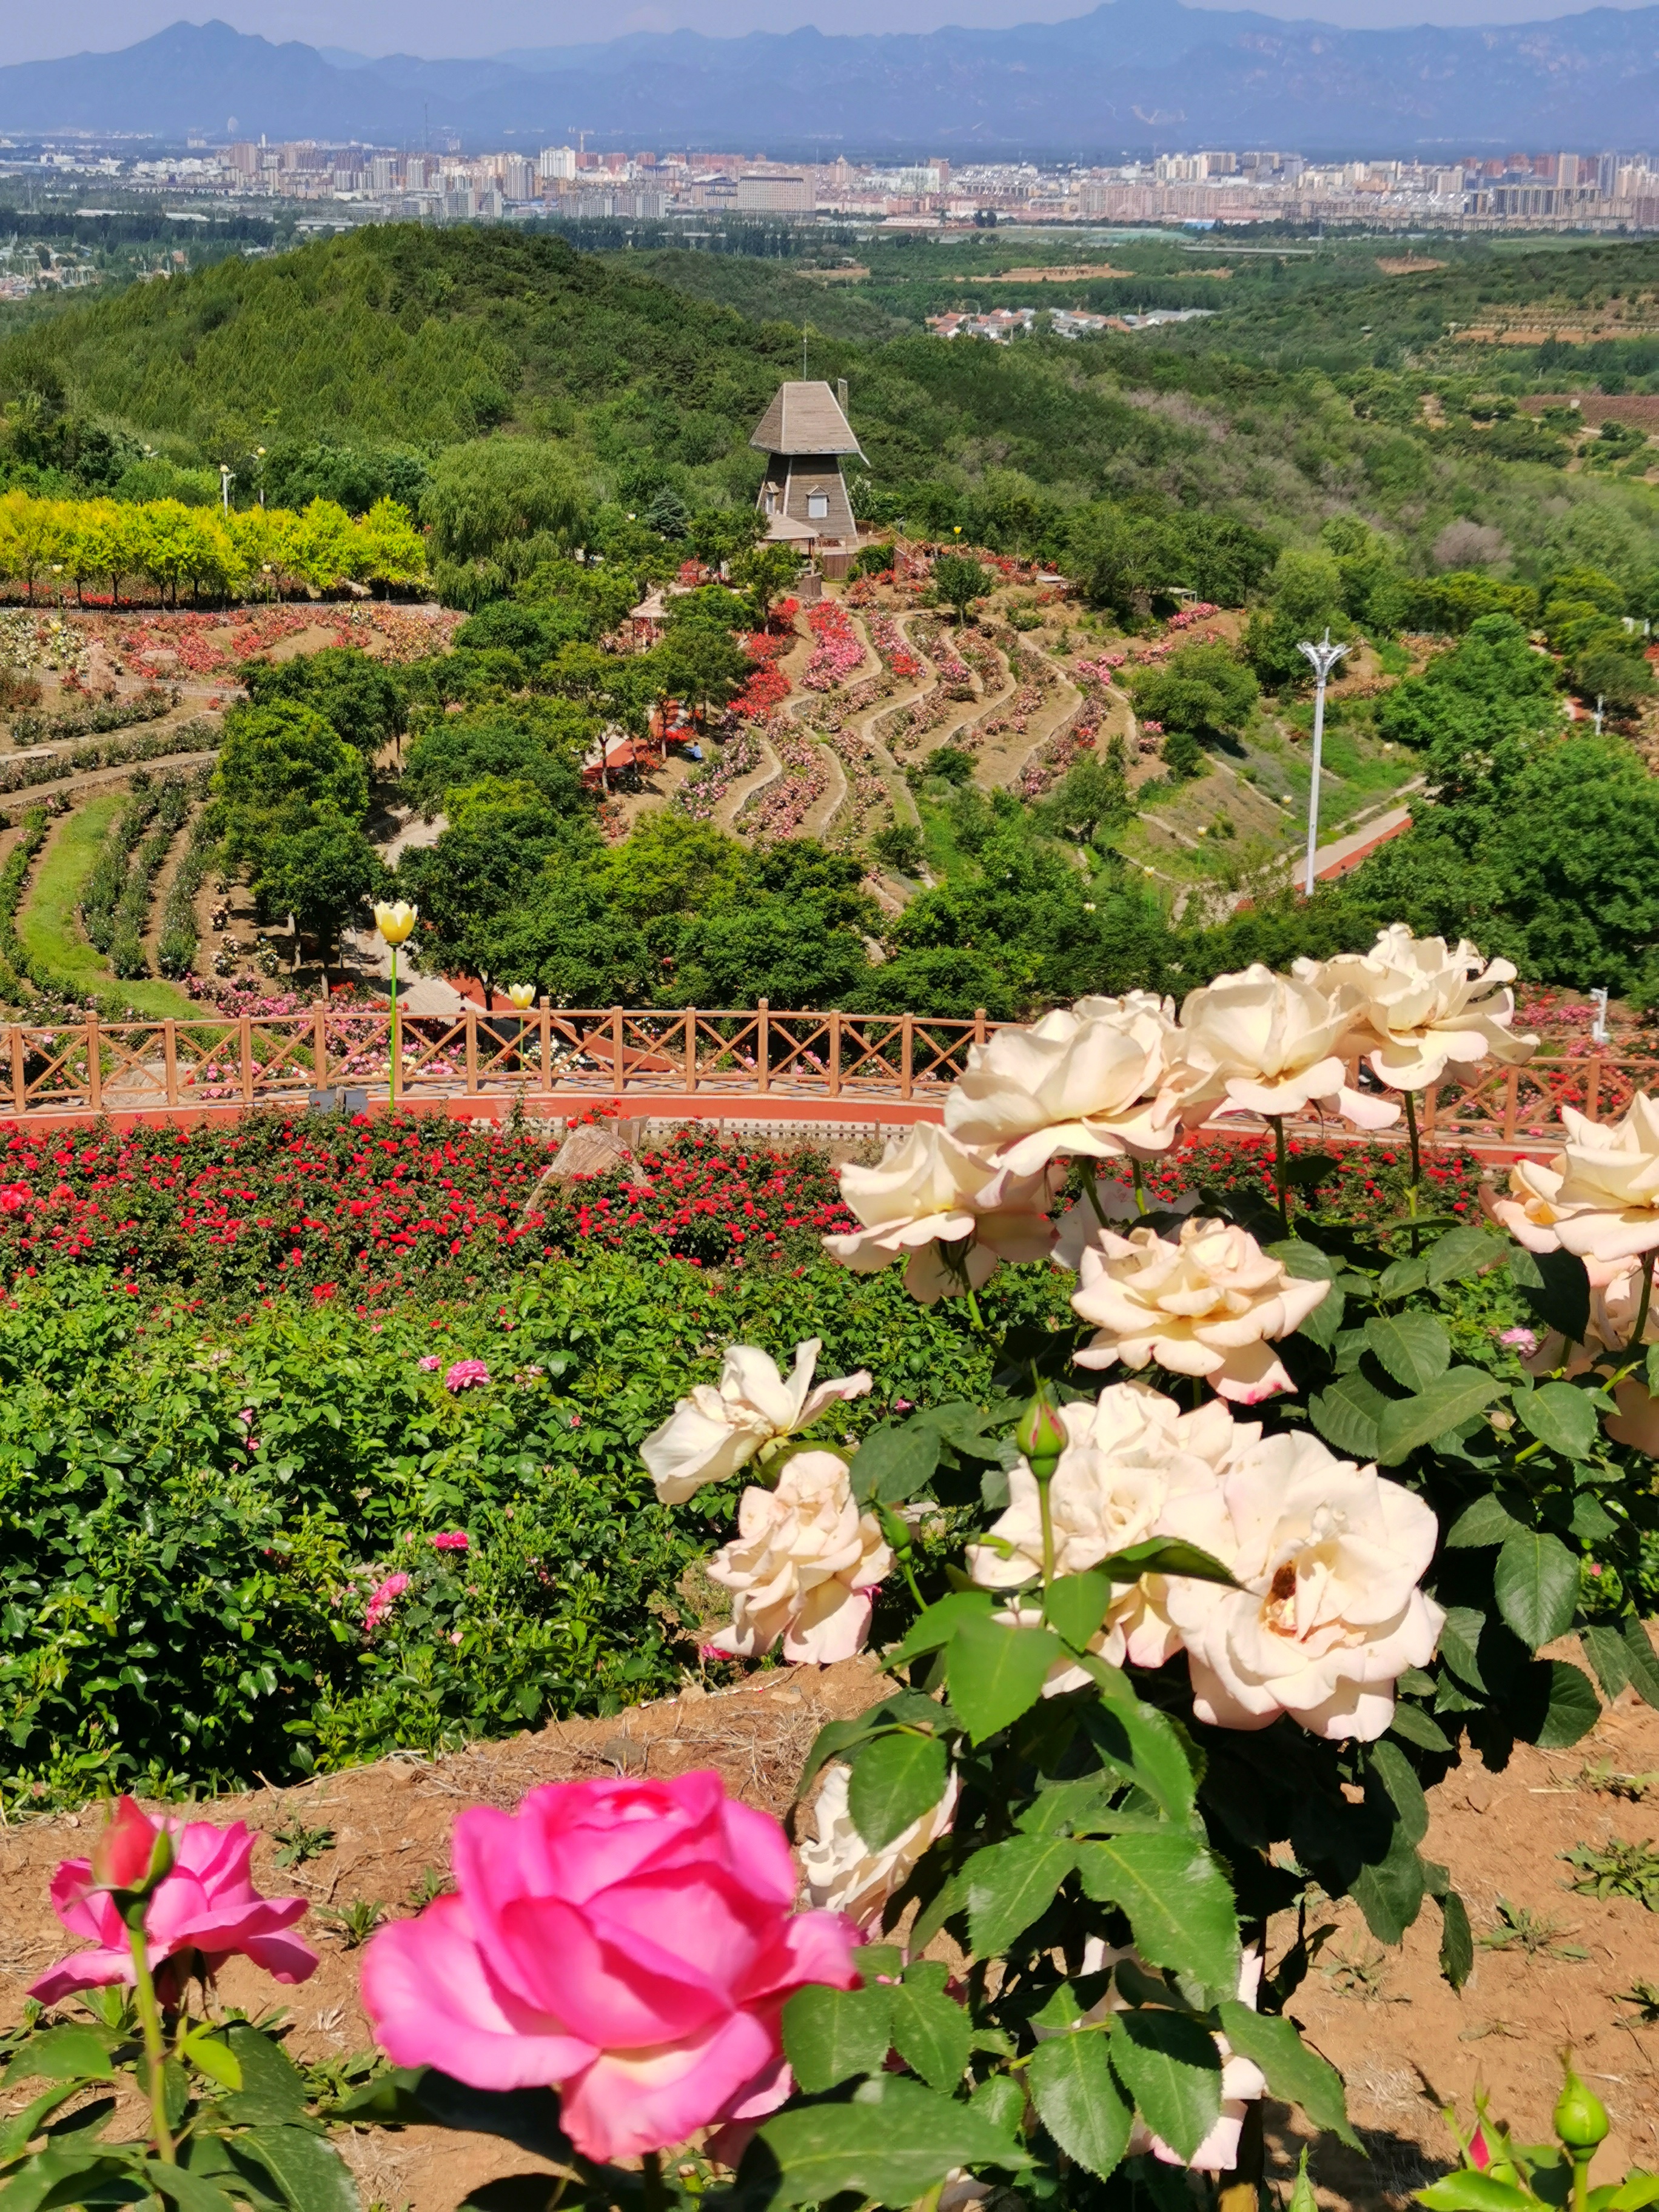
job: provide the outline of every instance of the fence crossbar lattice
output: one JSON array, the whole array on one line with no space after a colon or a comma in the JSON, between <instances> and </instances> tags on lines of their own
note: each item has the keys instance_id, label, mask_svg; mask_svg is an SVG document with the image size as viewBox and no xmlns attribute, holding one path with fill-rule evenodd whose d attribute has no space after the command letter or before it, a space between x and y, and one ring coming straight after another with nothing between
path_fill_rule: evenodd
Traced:
<instances>
[{"instance_id":1,"label":"fence crossbar lattice","mask_svg":"<svg viewBox=\"0 0 1659 2212\"><path fill-rule=\"evenodd\" d=\"M775 1099L786 1119L790 1102L824 1100L939 1107L973 1048L1001 1026L987 1019L774 1008L764 1000L749 1009L485 1009L470 1002L455 1017L403 1016L398 1091L410 1099L587 1095L619 1100ZM46 1118L212 1106L302 1105L311 1092L352 1087L381 1101L391 1089L390 1011L318 1004L295 1012L103 1023L93 1013L82 1023L9 1023L0 1071L12 1117ZM1560 1140L1564 1106L1600 1121L1624 1113L1635 1092L1659 1074L1659 1059L1578 1052L1448 1075L1419 1095L1420 1127L1436 1145L1495 1141L1522 1146ZM1370 1082L1355 1064L1349 1080Z\"/></svg>"}]
</instances>

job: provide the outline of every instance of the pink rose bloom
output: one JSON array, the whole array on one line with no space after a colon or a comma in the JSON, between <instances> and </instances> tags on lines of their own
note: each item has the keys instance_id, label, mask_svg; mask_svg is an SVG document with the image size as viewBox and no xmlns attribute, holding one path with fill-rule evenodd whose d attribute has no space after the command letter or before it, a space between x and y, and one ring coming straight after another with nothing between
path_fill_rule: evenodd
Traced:
<instances>
[{"instance_id":1,"label":"pink rose bloom","mask_svg":"<svg viewBox=\"0 0 1659 2212\"><path fill-rule=\"evenodd\" d=\"M426 1371L435 1371L441 1364L440 1358L434 1354L422 1356L417 1364L419 1368Z\"/></svg>"},{"instance_id":2,"label":"pink rose bloom","mask_svg":"<svg viewBox=\"0 0 1659 2212\"><path fill-rule=\"evenodd\" d=\"M149 1960L163 2001L174 2003L192 1970L213 1976L228 1956L243 1954L284 1984L302 1982L314 1972L318 1956L289 1929L307 1910L303 1898L267 1899L254 1891L248 1870L255 1836L240 1821L222 1829L209 1822L152 1821L125 1798L117 1811L124 1838L103 1871L113 1878L141 1878L156 1836L164 1827L173 1841L174 1865L148 1899L146 1923ZM90 1939L94 1948L65 1957L33 1983L28 1995L50 2006L72 1991L110 1984L133 1985L135 1975L126 1929L109 1890L100 1887L89 1859L61 1862L50 1885L53 1910L70 1933Z\"/></svg>"},{"instance_id":3,"label":"pink rose bloom","mask_svg":"<svg viewBox=\"0 0 1659 2212\"><path fill-rule=\"evenodd\" d=\"M465 1531L437 1533L430 1539L433 1546L436 1550L465 1553L469 1549L469 1537Z\"/></svg>"},{"instance_id":4,"label":"pink rose bloom","mask_svg":"<svg viewBox=\"0 0 1659 2212\"><path fill-rule=\"evenodd\" d=\"M781 2051L781 2008L803 1984L854 1985L854 1928L839 1913L793 1911L798 1876L778 1822L726 1797L719 1774L698 1771L665 1781L590 1780L532 1790L514 1814L474 1807L456 1820L453 1858L459 1893L438 1899L418 1917L382 1928L367 1948L362 1996L379 2040L397 2065L434 2064L476 2087L559 2087L563 2126L582 2154L602 2161L662 2148L713 2123L761 2118L783 2103L792 2082Z\"/></svg>"},{"instance_id":5,"label":"pink rose bloom","mask_svg":"<svg viewBox=\"0 0 1659 2212\"><path fill-rule=\"evenodd\" d=\"M390 1609L392 1602L408 1589L410 1578L406 1572L399 1571L383 1578L370 1595L365 1615L365 1631L372 1633Z\"/></svg>"},{"instance_id":6,"label":"pink rose bloom","mask_svg":"<svg viewBox=\"0 0 1659 2212\"><path fill-rule=\"evenodd\" d=\"M1517 1325L1500 1333L1497 1340L1502 1345L1516 1348L1522 1356L1529 1357L1538 1352L1539 1340L1535 1332L1526 1327Z\"/></svg>"},{"instance_id":7,"label":"pink rose bloom","mask_svg":"<svg viewBox=\"0 0 1659 2212\"><path fill-rule=\"evenodd\" d=\"M453 1363L444 1377L445 1387L453 1393L488 1383L489 1379L488 1369L483 1360L467 1359Z\"/></svg>"}]
</instances>

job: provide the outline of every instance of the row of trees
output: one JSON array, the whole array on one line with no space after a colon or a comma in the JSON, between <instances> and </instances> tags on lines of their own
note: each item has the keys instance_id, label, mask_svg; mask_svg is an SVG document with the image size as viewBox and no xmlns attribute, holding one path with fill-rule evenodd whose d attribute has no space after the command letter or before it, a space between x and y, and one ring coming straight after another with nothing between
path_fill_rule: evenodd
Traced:
<instances>
[{"instance_id":1,"label":"row of trees","mask_svg":"<svg viewBox=\"0 0 1659 2212\"><path fill-rule=\"evenodd\" d=\"M383 499L356 521L333 503L316 499L301 512L263 507L228 513L164 500L133 504L109 499L56 500L13 491L0 497L0 581L22 586L32 600L43 586L54 596L106 590L118 601L123 582L142 577L164 600L187 586L196 598L274 597L307 586L325 592L346 582L404 584L421 580L426 570L425 541L404 507Z\"/></svg>"}]
</instances>

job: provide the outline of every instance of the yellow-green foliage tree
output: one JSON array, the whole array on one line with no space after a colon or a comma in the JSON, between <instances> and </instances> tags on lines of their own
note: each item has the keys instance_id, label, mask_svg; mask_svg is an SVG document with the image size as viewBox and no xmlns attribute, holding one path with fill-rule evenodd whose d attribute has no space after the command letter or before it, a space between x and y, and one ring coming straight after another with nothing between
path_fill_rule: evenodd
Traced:
<instances>
[{"instance_id":1,"label":"yellow-green foliage tree","mask_svg":"<svg viewBox=\"0 0 1659 2212\"><path fill-rule=\"evenodd\" d=\"M0 497L0 583L22 585L32 599L40 586L108 589L118 599L123 583L142 580L176 605L185 586L197 597L279 597L307 588L326 592L348 582L404 584L426 574L425 540L404 508L385 498L357 521L332 502L314 499L301 513L260 508L228 513L167 499L132 504L107 499L54 500L14 490Z\"/></svg>"}]
</instances>

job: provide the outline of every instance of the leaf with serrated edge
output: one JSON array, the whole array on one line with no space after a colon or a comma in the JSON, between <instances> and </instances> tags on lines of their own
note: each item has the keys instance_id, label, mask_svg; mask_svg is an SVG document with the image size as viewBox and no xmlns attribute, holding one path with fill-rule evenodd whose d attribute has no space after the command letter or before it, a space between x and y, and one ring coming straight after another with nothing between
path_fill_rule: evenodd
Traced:
<instances>
[{"instance_id":1,"label":"leaf with serrated edge","mask_svg":"<svg viewBox=\"0 0 1659 2212\"><path fill-rule=\"evenodd\" d=\"M880 1850L939 1803L946 1788L947 1758L945 1747L939 1738L903 1730L881 1736L866 1747L851 1769L848 1788L848 1812L855 1829L871 1849Z\"/></svg>"},{"instance_id":2,"label":"leaf with serrated edge","mask_svg":"<svg viewBox=\"0 0 1659 2212\"><path fill-rule=\"evenodd\" d=\"M1377 1448L1377 1422L1388 1401L1378 1389L1357 1371L1342 1376L1310 1401L1313 1423L1321 1436L1338 1450L1367 1461L1375 1459Z\"/></svg>"},{"instance_id":3,"label":"leaf with serrated edge","mask_svg":"<svg viewBox=\"0 0 1659 2212\"><path fill-rule=\"evenodd\" d=\"M1412 1452L1480 1413L1496 1399L1508 1395L1508 1386L1479 1369L1455 1366L1414 1397L1389 1402L1377 1418L1377 1458L1380 1464L1396 1465Z\"/></svg>"},{"instance_id":4,"label":"leaf with serrated edge","mask_svg":"<svg viewBox=\"0 0 1659 2212\"><path fill-rule=\"evenodd\" d=\"M910 2205L957 2166L996 2166L1017 2171L1031 2164L1030 2157L979 2108L938 2094L915 2081L890 2075L866 2086L880 2095L787 2111L763 2123L759 2133L777 2161L782 2179L771 2202L786 2206L822 2204L846 2192L894 2208Z\"/></svg>"},{"instance_id":5,"label":"leaf with serrated edge","mask_svg":"<svg viewBox=\"0 0 1659 2212\"><path fill-rule=\"evenodd\" d=\"M1407 1312L1390 1316L1374 1316L1364 1324L1367 1344L1389 1376L1412 1392L1421 1392L1444 1374L1450 1364L1451 1345L1448 1333L1439 1322L1424 1314Z\"/></svg>"},{"instance_id":6,"label":"leaf with serrated edge","mask_svg":"<svg viewBox=\"0 0 1659 2212\"><path fill-rule=\"evenodd\" d=\"M1643 1622L1634 1613L1625 1618L1622 1628L1632 1686L1648 1705L1659 1707L1659 1661Z\"/></svg>"},{"instance_id":7,"label":"leaf with serrated edge","mask_svg":"<svg viewBox=\"0 0 1659 2212\"><path fill-rule=\"evenodd\" d=\"M326 2140L299 2126L261 2125L244 2130L236 2139L238 2149L250 2153L271 2173L294 2212L359 2212L357 2196L349 2169Z\"/></svg>"},{"instance_id":8,"label":"leaf with serrated edge","mask_svg":"<svg viewBox=\"0 0 1659 2212\"><path fill-rule=\"evenodd\" d=\"M800 2088L809 2094L819 2094L853 2076L873 2074L882 2067L891 2043L890 1990L874 1983L859 1990L842 1990L814 1984L798 1990L782 2010L783 2047Z\"/></svg>"},{"instance_id":9,"label":"leaf with serrated edge","mask_svg":"<svg viewBox=\"0 0 1659 2212\"><path fill-rule=\"evenodd\" d=\"M1062 1656L1063 1647L1055 1635L1044 1628L1006 1626L990 1619L971 1615L959 1623L946 1650L951 1706L976 1746L1011 1723L1036 1702L1050 1667Z\"/></svg>"},{"instance_id":10,"label":"leaf with serrated edge","mask_svg":"<svg viewBox=\"0 0 1659 2212\"><path fill-rule=\"evenodd\" d=\"M1409 1842L1414 1844L1421 1843L1427 1832L1429 1820L1427 1802L1419 1780L1402 1751L1384 1738L1370 1745L1368 1756L1394 1808Z\"/></svg>"},{"instance_id":11,"label":"leaf with serrated edge","mask_svg":"<svg viewBox=\"0 0 1659 2212\"><path fill-rule=\"evenodd\" d=\"M1299 2106L1317 2129L1333 2133L1355 2150L1362 2148L1347 2118L1342 2080L1338 2071L1304 2043L1294 2021L1284 2015L1261 2014L1236 1999L1229 1997L1218 2007L1221 2028L1234 2051L1256 2065L1264 2075L1270 2097Z\"/></svg>"},{"instance_id":12,"label":"leaf with serrated edge","mask_svg":"<svg viewBox=\"0 0 1659 2212\"><path fill-rule=\"evenodd\" d=\"M1078 1846L1065 1838L1019 1836L976 1852L963 1869L973 1954L982 1960L1005 1952L1021 1933L1038 1919L1075 1863Z\"/></svg>"},{"instance_id":13,"label":"leaf with serrated edge","mask_svg":"<svg viewBox=\"0 0 1659 2212\"><path fill-rule=\"evenodd\" d=\"M1586 1392L1566 1382L1547 1382L1529 1392L1516 1393L1513 1401L1518 1422L1549 1449L1571 1461L1583 1460L1592 1449L1600 1434L1599 1417Z\"/></svg>"},{"instance_id":14,"label":"leaf with serrated edge","mask_svg":"<svg viewBox=\"0 0 1659 2212\"><path fill-rule=\"evenodd\" d=\"M1133 2109L1112 2074L1103 2033L1084 2031L1040 2041L1032 2055L1028 2078L1039 2118L1065 2154L1102 2179L1107 2179L1122 2160L1130 2136Z\"/></svg>"},{"instance_id":15,"label":"leaf with serrated edge","mask_svg":"<svg viewBox=\"0 0 1659 2212\"><path fill-rule=\"evenodd\" d=\"M1439 1900L1443 1920L1439 1960L1442 1974L1455 1990L1462 1990L1472 1974L1474 1965L1474 1942L1468 1911L1460 1893L1449 1888Z\"/></svg>"},{"instance_id":16,"label":"leaf with serrated edge","mask_svg":"<svg viewBox=\"0 0 1659 2212\"><path fill-rule=\"evenodd\" d=\"M1555 1535L1546 1532L1517 1528L1504 1540L1493 1571L1493 1592L1504 1622L1532 1652L1564 1633L1571 1626L1579 1586L1578 1562Z\"/></svg>"},{"instance_id":17,"label":"leaf with serrated edge","mask_svg":"<svg viewBox=\"0 0 1659 2212\"><path fill-rule=\"evenodd\" d=\"M922 1611L897 1649L887 1656L884 1664L890 1670L907 1664L913 1659L947 1645L962 1621L971 1615L988 1615L995 1601L988 1591L978 1589L953 1590Z\"/></svg>"},{"instance_id":18,"label":"leaf with serrated edge","mask_svg":"<svg viewBox=\"0 0 1659 2212\"><path fill-rule=\"evenodd\" d=\"M1105 1574L1093 1571L1057 1577L1048 1588L1044 1598L1045 1620L1070 1644L1081 1650L1101 1626L1112 1598L1112 1584Z\"/></svg>"},{"instance_id":19,"label":"leaf with serrated edge","mask_svg":"<svg viewBox=\"0 0 1659 2212\"><path fill-rule=\"evenodd\" d=\"M932 2087L947 2094L960 2082L971 2053L973 2027L965 2008L945 1994L908 1982L890 1990L893 2046L913 2070Z\"/></svg>"},{"instance_id":20,"label":"leaf with serrated edge","mask_svg":"<svg viewBox=\"0 0 1659 2212\"><path fill-rule=\"evenodd\" d=\"M1150 2129L1184 2158L1191 2157L1219 2117L1221 2096L1220 2058L1213 2038L1195 2021L1172 2011L1148 2008L1117 2014L1110 2055L1114 2069Z\"/></svg>"},{"instance_id":21,"label":"leaf with serrated edge","mask_svg":"<svg viewBox=\"0 0 1659 2212\"><path fill-rule=\"evenodd\" d=\"M1195 1982L1216 1997L1237 1989L1241 1945L1232 1893L1215 1861L1196 1839L1174 1832L1168 1836L1127 1836L1075 1845L1079 1874L1085 1893L1097 1901L1118 1905L1129 1917L1138 1952L1152 1966L1170 1968Z\"/></svg>"}]
</instances>

